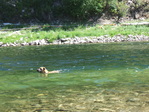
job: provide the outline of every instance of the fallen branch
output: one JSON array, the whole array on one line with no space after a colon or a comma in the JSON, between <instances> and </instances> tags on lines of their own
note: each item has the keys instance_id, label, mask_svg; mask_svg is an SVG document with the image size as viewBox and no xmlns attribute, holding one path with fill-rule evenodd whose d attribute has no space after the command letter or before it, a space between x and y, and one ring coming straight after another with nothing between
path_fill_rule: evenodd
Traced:
<instances>
[{"instance_id":1,"label":"fallen branch","mask_svg":"<svg viewBox=\"0 0 149 112\"><path fill-rule=\"evenodd\" d=\"M134 25L149 25L149 22L142 22L140 23L122 23L121 25L125 26Z\"/></svg>"}]
</instances>

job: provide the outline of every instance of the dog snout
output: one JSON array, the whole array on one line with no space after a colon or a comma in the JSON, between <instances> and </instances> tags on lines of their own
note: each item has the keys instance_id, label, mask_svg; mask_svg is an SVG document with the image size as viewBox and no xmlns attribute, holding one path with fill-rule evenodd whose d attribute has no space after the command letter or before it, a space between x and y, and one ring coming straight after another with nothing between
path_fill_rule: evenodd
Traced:
<instances>
[{"instance_id":1,"label":"dog snout","mask_svg":"<svg viewBox=\"0 0 149 112\"><path fill-rule=\"evenodd\" d=\"M39 69L37 69L37 72L41 72L41 70Z\"/></svg>"}]
</instances>

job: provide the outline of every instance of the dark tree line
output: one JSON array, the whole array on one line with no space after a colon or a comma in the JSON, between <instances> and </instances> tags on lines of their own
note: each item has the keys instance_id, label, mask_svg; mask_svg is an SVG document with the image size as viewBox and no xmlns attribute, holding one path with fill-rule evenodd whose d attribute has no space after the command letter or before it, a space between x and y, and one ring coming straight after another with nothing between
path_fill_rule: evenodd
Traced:
<instances>
[{"instance_id":1,"label":"dark tree line","mask_svg":"<svg viewBox=\"0 0 149 112\"><path fill-rule=\"evenodd\" d=\"M129 0L133 2L130 4L128 4L128 0L1 0L0 0L0 22L20 22L18 21L27 22L31 21L44 22L50 22L56 20L62 20L66 19L78 21L79 20L86 20L92 17L98 16L99 17L104 13L110 16L114 16L118 18L119 19L122 17L127 15L128 13L135 18L135 13L138 11L145 11L149 8L144 9L147 5L148 4L146 0Z\"/></svg>"}]
</instances>

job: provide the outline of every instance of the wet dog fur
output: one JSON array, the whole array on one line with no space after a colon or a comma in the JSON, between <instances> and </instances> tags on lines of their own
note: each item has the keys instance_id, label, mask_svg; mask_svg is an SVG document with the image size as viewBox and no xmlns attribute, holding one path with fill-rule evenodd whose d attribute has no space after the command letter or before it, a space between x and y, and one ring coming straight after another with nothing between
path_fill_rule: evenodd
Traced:
<instances>
[{"instance_id":1,"label":"wet dog fur","mask_svg":"<svg viewBox=\"0 0 149 112\"><path fill-rule=\"evenodd\" d=\"M37 69L37 72L45 74L55 73L59 73L61 72L57 70L55 71L48 71L45 67L41 67Z\"/></svg>"}]
</instances>

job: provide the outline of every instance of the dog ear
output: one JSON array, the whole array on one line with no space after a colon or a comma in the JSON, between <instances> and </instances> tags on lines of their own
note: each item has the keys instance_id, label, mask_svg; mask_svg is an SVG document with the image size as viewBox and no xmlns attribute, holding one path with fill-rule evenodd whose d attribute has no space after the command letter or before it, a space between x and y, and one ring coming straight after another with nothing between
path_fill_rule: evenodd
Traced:
<instances>
[{"instance_id":1,"label":"dog ear","mask_svg":"<svg viewBox=\"0 0 149 112\"><path fill-rule=\"evenodd\" d=\"M43 67L43 71L44 70L47 68Z\"/></svg>"}]
</instances>

